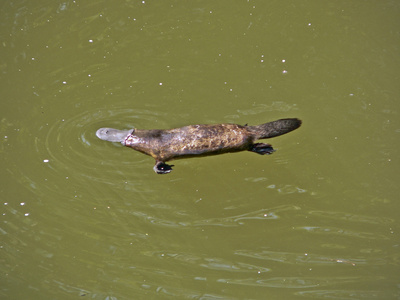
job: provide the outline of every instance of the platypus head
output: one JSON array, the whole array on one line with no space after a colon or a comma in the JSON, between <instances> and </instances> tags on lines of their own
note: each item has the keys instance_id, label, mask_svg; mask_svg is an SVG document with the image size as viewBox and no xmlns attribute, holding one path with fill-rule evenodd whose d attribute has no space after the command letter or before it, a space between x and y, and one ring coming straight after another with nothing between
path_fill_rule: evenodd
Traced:
<instances>
[{"instance_id":1,"label":"platypus head","mask_svg":"<svg viewBox=\"0 0 400 300\"><path fill-rule=\"evenodd\" d=\"M123 130L119 130L111 128L101 128L96 132L96 136L100 139L107 141L114 142L119 142L124 145L126 144L126 139L134 133L135 129Z\"/></svg>"}]
</instances>

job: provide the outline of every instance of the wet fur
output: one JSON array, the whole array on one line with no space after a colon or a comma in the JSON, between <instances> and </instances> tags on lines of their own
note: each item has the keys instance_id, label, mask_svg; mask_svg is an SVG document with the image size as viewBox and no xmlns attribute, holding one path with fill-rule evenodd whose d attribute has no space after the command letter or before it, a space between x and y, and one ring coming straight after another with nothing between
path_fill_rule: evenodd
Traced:
<instances>
[{"instance_id":1,"label":"wet fur","mask_svg":"<svg viewBox=\"0 0 400 300\"><path fill-rule=\"evenodd\" d=\"M193 125L167 130L144 130L136 129L129 132L124 140L118 140L124 145L151 156L156 160L156 165L154 169L156 173L163 174L168 173L173 169L164 162L176 159L198 156L204 156L243 151L247 150L261 154L270 154L274 151L271 145L262 143L255 143L256 140L274 137L287 133L301 126L301 121L297 119L282 119L275 121L255 126L245 126L234 124ZM100 139L114 141L116 140L111 135L122 132L112 129L104 128L98 130L97 135Z\"/></svg>"}]
</instances>

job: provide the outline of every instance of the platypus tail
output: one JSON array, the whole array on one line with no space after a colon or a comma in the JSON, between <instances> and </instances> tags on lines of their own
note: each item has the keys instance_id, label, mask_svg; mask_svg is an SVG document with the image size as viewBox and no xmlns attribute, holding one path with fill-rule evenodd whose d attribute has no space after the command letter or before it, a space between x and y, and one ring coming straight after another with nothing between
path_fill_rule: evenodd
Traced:
<instances>
[{"instance_id":1,"label":"platypus tail","mask_svg":"<svg viewBox=\"0 0 400 300\"><path fill-rule=\"evenodd\" d=\"M300 127L302 123L302 121L296 118L290 118L286 119L282 119L267 123L255 126L248 126L248 129L252 132L256 139L263 139L270 138L282 135L292 131Z\"/></svg>"}]
</instances>

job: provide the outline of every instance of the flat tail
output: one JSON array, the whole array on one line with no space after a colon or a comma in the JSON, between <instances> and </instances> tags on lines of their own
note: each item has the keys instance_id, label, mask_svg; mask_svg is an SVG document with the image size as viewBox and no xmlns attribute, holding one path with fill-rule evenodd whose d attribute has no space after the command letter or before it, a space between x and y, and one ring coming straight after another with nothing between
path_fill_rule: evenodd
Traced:
<instances>
[{"instance_id":1,"label":"flat tail","mask_svg":"<svg viewBox=\"0 0 400 300\"><path fill-rule=\"evenodd\" d=\"M296 118L288 118L286 119L282 119L267 123L259 125L253 126L248 126L248 128L253 134L257 139L265 139L274 137L282 135L290 132L300 127L302 123L302 121Z\"/></svg>"}]
</instances>

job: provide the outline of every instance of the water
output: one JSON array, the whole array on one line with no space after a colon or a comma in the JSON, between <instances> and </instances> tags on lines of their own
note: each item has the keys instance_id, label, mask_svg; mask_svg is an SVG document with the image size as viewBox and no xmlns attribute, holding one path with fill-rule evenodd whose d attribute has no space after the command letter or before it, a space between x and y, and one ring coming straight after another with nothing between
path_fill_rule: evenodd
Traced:
<instances>
[{"instance_id":1,"label":"water","mask_svg":"<svg viewBox=\"0 0 400 300\"><path fill-rule=\"evenodd\" d=\"M399 295L399 176L399 51L398 20L400 5L395 1L331 2L309 1L190 1L121 1L90 3L75 1L14 1L1 4L1 96L0 149L1 153L0 294L1 299L233 299L397 299ZM247 152L175 161L173 173L163 176L153 173L153 159L130 149L97 139L94 132L101 127L154 129L171 128L192 124L228 122L253 125L286 117L297 117L303 119L303 127L289 134L269 140L278 152L266 157Z\"/></svg>"}]
</instances>

